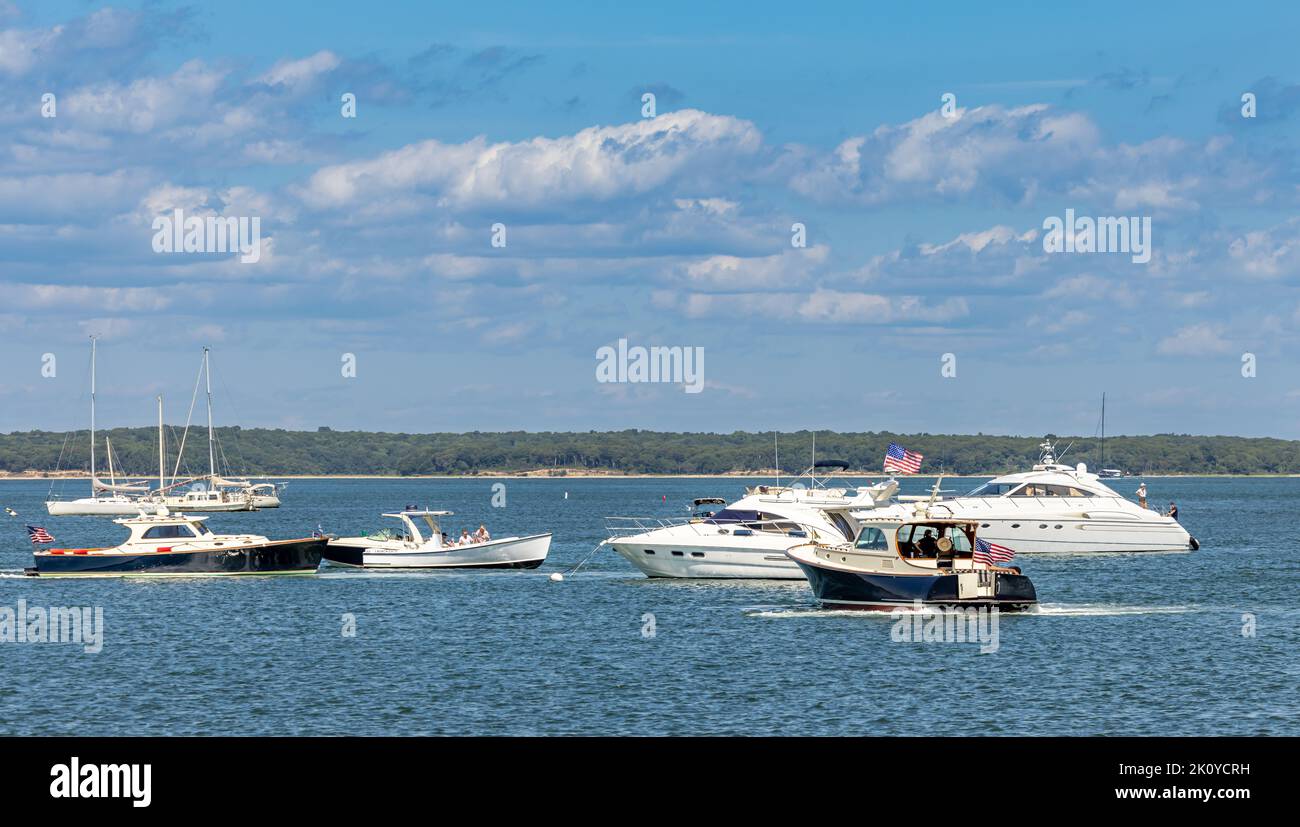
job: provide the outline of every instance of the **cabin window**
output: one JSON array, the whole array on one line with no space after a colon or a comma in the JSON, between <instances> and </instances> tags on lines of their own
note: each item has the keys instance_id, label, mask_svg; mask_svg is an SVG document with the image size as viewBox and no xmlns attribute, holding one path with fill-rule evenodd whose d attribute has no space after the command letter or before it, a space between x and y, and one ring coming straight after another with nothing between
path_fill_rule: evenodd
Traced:
<instances>
[{"instance_id":1,"label":"cabin window","mask_svg":"<svg viewBox=\"0 0 1300 827\"><path fill-rule=\"evenodd\" d=\"M844 516L836 512L828 512L829 517L837 529L842 533L846 540L851 540L854 536L854 532L852 527L844 517Z\"/></svg>"},{"instance_id":2,"label":"cabin window","mask_svg":"<svg viewBox=\"0 0 1300 827\"><path fill-rule=\"evenodd\" d=\"M898 547L901 555L910 558L933 559L968 556L972 554L970 539L962 525L941 524L915 524L901 527L898 533ZM940 540L947 539L948 550L942 550Z\"/></svg>"},{"instance_id":3,"label":"cabin window","mask_svg":"<svg viewBox=\"0 0 1300 827\"><path fill-rule=\"evenodd\" d=\"M887 540L884 533L879 528L872 526L864 526L858 536L855 545L856 548L862 550L888 550Z\"/></svg>"},{"instance_id":4,"label":"cabin window","mask_svg":"<svg viewBox=\"0 0 1300 827\"><path fill-rule=\"evenodd\" d=\"M162 525L149 528L142 536L142 539L166 539L189 538L195 536L188 525Z\"/></svg>"},{"instance_id":5,"label":"cabin window","mask_svg":"<svg viewBox=\"0 0 1300 827\"><path fill-rule=\"evenodd\" d=\"M1019 483L1001 483L989 482L978 487L965 496L972 497L994 497L1006 495L1016 488Z\"/></svg>"}]
</instances>

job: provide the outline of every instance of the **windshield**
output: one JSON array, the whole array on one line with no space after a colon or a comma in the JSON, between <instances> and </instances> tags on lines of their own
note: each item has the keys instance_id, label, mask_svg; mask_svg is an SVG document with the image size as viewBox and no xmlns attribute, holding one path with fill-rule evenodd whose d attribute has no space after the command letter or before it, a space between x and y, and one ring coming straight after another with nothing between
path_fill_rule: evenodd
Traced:
<instances>
[{"instance_id":1,"label":"windshield","mask_svg":"<svg viewBox=\"0 0 1300 827\"><path fill-rule=\"evenodd\" d=\"M987 482L968 493L966 496L971 497L993 497L1004 496L1017 487L1021 483L1009 483Z\"/></svg>"}]
</instances>

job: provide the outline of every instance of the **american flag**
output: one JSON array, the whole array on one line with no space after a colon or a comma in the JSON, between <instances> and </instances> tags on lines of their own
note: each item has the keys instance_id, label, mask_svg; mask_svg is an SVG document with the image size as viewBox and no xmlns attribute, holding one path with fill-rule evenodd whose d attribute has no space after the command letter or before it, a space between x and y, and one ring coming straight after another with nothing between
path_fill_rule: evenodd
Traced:
<instances>
[{"instance_id":1,"label":"american flag","mask_svg":"<svg viewBox=\"0 0 1300 827\"><path fill-rule=\"evenodd\" d=\"M883 470L887 472L894 471L910 474L918 473L923 458L921 454L907 450L895 443L890 442L884 461Z\"/></svg>"},{"instance_id":2,"label":"american flag","mask_svg":"<svg viewBox=\"0 0 1300 827\"><path fill-rule=\"evenodd\" d=\"M26 528L30 536L32 544L47 544L55 542L55 538L50 535L45 528L35 526L27 525Z\"/></svg>"},{"instance_id":3,"label":"american flag","mask_svg":"<svg viewBox=\"0 0 1300 827\"><path fill-rule=\"evenodd\" d=\"M1015 551L1007 547L991 543L976 537L976 544L973 556L974 561L990 565L1009 562L1015 557Z\"/></svg>"}]
</instances>

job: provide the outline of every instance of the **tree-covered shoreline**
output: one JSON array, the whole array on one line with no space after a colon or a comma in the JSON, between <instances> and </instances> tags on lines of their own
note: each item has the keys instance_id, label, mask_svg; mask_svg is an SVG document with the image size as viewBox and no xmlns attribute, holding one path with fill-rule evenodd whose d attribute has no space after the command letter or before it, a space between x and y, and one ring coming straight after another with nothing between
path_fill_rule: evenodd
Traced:
<instances>
[{"instance_id":1,"label":"tree-covered shoreline","mask_svg":"<svg viewBox=\"0 0 1300 827\"><path fill-rule=\"evenodd\" d=\"M718 474L768 471L775 467L773 432L683 433L630 430L611 432L490 432L414 434L320 429L313 431L231 427L216 429L223 470L240 475L386 475L405 476L522 473L546 469L565 469L575 473L650 474ZM1153 474L1300 474L1300 441L1265 438L1160 434L1108 437L1103 461L1101 441L1094 437L1055 437L1062 462ZM817 459L844 459L858 473L878 473L886 447L892 441L925 455L921 473L988 475L1024 470L1036 459L1042 437L830 432L815 432ZM0 472L11 474L88 470L88 433L31 431L0 434ZM157 429L120 428L99 432L110 439L118 474L149 477L157 475ZM814 432L802 431L780 434L780 467L784 473L800 472L812 462ZM181 473L204 474L208 465L206 433L201 429L188 434ZM168 428L168 475L174 464L180 429ZM99 466L104 476L103 442L101 438Z\"/></svg>"}]
</instances>

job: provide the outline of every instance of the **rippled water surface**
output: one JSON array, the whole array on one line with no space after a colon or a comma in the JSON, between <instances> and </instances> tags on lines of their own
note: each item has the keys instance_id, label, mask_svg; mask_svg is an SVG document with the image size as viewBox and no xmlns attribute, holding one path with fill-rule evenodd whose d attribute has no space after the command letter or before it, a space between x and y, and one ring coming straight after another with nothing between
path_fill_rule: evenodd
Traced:
<instances>
[{"instance_id":1,"label":"rippled water surface","mask_svg":"<svg viewBox=\"0 0 1300 827\"><path fill-rule=\"evenodd\" d=\"M23 524L46 525L62 545L116 544L125 532L105 518L50 518L43 513L49 482L0 480L0 504L18 510L19 518L0 514L0 605L100 606L106 627L103 651L91 655L72 645L0 643L0 734L361 734L1175 734L1300 734L1300 576L1294 531L1300 479L1147 479L1155 503L1178 500L1183 521L1203 546L1195 553L1019 558L1044 604L1033 614L1000 618L998 651L981 655L978 645L892 642L889 616L817 610L803 581L649 581L610 551L598 552L582 571L556 584L547 575L573 567L603 538L604 515L681 516L690 496L739 497L742 479L506 480L506 508L491 508L492 480L297 480L288 485L283 509L211 517L213 529L300 537L318 526L347 535L380 526L379 514L412 503L455 511L445 528L488 526L497 535L553 531L551 558L537 571L413 573L338 571L308 577L44 580L19 575L32 559ZM341 635L343 614L356 615L356 637ZM929 479L906 480L903 493L921 493ZM1255 636L1242 636L1246 614L1254 615ZM66 496L81 496L83 484L65 483ZM642 635L652 613L654 636Z\"/></svg>"}]
</instances>

